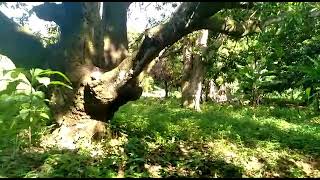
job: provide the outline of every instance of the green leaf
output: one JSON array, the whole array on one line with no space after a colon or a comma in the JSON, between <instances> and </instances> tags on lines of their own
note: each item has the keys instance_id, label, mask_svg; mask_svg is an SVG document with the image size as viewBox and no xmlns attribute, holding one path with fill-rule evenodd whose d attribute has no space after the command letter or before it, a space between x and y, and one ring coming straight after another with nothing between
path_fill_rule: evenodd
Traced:
<instances>
[{"instance_id":1,"label":"green leaf","mask_svg":"<svg viewBox=\"0 0 320 180\"><path fill-rule=\"evenodd\" d=\"M36 78L38 81L40 83L47 87L50 83L50 78L48 77L36 77Z\"/></svg>"},{"instance_id":2,"label":"green leaf","mask_svg":"<svg viewBox=\"0 0 320 180\"><path fill-rule=\"evenodd\" d=\"M310 96L311 88L310 87L305 90L306 92L307 97L309 100Z\"/></svg>"},{"instance_id":3,"label":"green leaf","mask_svg":"<svg viewBox=\"0 0 320 180\"><path fill-rule=\"evenodd\" d=\"M18 79L17 81L15 81L9 82L6 88L5 93L8 93L9 94L16 91L16 89L20 82Z\"/></svg>"},{"instance_id":4,"label":"green leaf","mask_svg":"<svg viewBox=\"0 0 320 180\"><path fill-rule=\"evenodd\" d=\"M46 70L45 70L39 74L42 75L51 75L55 74L59 75L65 79L69 84L73 84L71 82L67 77L68 76L66 76L62 73L58 71Z\"/></svg>"},{"instance_id":5,"label":"green leaf","mask_svg":"<svg viewBox=\"0 0 320 180\"><path fill-rule=\"evenodd\" d=\"M41 115L40 116L46 119L50 119L48 115L49 114L47 114L43 112L39 114Z\"/></svg>"},{"instance_id":6,"label":"green leaf","mask_svg":"<svg viewBox=\"0 0 320 180\"><path fill-rule=\"evenodd\" d=\"M21 68L14 68L16 69L8 70L3 70L4 74L11 73L10 76L13 78L17 78L20 73L24 73L23 74L26 72L25 69Z\"/></svg>"},{"instance_id":7,"label":"green leaf","mask_svg":"<svg viewBox=\"0 0 320 180\"><path fill-rule=\"evenodd\" d=\"M45 95L44 92L40 91L37 91L33 93L34 96L40 98L40 99L44 99Z\"/></svg>"},{"instance_id":8,"label":"green leaf","mask_svg":"<svg viewBox=\"0 0 320 180\"><path fill-rule=\"evenodd\" d=\"M30 71L33 76L36 77L40 76L43 71L46 71L38 68L35 69L31 69Z\"/></svg>"},{"instance_id":9,"label":"green leaf","mask_svg":"<svg viewBox=\"0 0 320 180\"><path fill-rule=\"evenodd\" d=\"M70 89L72 89L72 87L68 85L67 85L64 83L60 81L51 81L49 85L61 85Z\"/></svg>"},{"instance_id":10,"label":"green leaf","mask_svg":"<svg viewBox=\"0 0 320 180\"><path fill-rule=\"evenodd\" d=\"M28 116L30 113L30 109L22 109L19 113L19 117L20 117L25 120Z\"/></svg>"},{"instance_id":11,"label":"green leaf","mask_svg":"<svg viewBox=\"0 0 320 180\"><path fill-rule=\"evenodd\" d=\"M21 72L14 71L13 72L12 71L10 75L11 77L12 78L17 78L20 73Z\"/></svg>"},{"instance_id":12,"label":"green leaf","mask_svg":"<svg viewBox=\"0 0 320 180\"><path fill-rule=\"evenodd\" d=\"M9 129L12 129L13 127L16 123L16 119L13 119L13 120L11 124Z\"/></svg>"}]
</instances>

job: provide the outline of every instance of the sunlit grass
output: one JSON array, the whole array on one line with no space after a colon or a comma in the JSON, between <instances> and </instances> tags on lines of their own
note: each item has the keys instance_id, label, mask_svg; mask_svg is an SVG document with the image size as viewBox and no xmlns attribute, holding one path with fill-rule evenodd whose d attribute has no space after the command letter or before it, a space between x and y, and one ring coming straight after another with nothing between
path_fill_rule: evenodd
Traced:
<instances>
[{"instance_id":1,"label":"sunlit grass","mask_svg":"<svg viewBox=\"0 0 320 180\"><path fill-rule=\"evenodd\" d=\"M309 172L305 172L298 167L295 163L285 162L292 169L291 171L277 170L283 159L288 159L288 157L296 157L296 160L315 158L319 157L320 139L319 133L320 127L311 122L313 116L311 111L299 111L294 109L282 108L271 108L262 106L255 109L251 107L245 107L239 108L225 105L205 104L202 108L202 113L193 112L193 111L180 108L178 101L174 100L168 101L144 99L137 102L132 102L120 109L113 123L120 130L129 134L129 136L144 137L152 137L160 136L164 139L171 139L175 138L178 141L189 142L190 146L195 142L200 142L204 145L210 143L213 148L212 154L229 162L233 162L234 165L243 168L243 175L250 177L299 177L312 176ZM139 112L139 117L147 117L150 125L149 127L142 127L138 128L134 123L141 121L130 112ZM317 172L318 166L313 172ZM130 122L125 120L130 118ZM232 151L229 147L233 147Z\"/></svg>"},{"instance_id":2,"label":"sunlit grass","mask_svg":"<svg viewBox=\"0 0 320 180\"><path fill-rule=\"evenodd\" d=\"M181 108L178 99L163 100L159 99L143 98L137 101L131 102L121 108L116 114L111 124L117 135L111 139L95 142L90 146L78 145L81 147L76 151L65 151L50 149L45 149L41 152L30 152L25 149L14 159L10 159L5 152L0 153L5 158L0 158L3 165L0 170L0 176L7 177L320 177L320 159L320 125L315 122L319 116L314 116L311 110L299 110L279 107L273 108L262 106L255 108L249 107L235 107L228 105L219 105L211 103L203 104L201 113Z\"/></svg>"}]
</instances>

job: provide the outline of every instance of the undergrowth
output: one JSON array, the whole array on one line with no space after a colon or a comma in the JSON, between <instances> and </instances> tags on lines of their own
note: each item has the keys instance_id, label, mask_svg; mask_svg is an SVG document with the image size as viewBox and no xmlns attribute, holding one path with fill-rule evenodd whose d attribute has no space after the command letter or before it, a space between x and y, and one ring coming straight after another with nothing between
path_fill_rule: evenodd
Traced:
<instances>
[{"instance_id":1,"label":"undergrowth","mask_svg":"<svg viewBox=\"0 0 320 180\"><path fill-rule=\"evenodd\" d=\"M111 123L114 134L113 138L106 139L87 145L79 144L77 150L62 150L54 148L45 148L38 145L22 148L15 157L11 157L13 144L1 144L0 161L1 166L0 177L320 177L320 117L313 114L311 110L280 107L272 107L260 106L256 108L206 103L202 105L202 112L197 112L181 108L178 99L172 99L163 100L159 99L143 98L137 101L131 102L119 109Z\"/></svg>"}]
</instances>

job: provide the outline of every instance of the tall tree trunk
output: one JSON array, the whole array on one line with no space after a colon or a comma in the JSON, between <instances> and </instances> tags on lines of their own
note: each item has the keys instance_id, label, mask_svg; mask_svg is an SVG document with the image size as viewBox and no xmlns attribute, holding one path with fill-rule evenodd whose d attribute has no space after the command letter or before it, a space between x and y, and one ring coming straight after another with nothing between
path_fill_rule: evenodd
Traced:
<instances>
[{"instance_id":1,"label":"tall tree trunk","mask_svg":"<svg viewBox=\"0 0 320 180\"><path fill-rule=\"evenodd\" d=\"M209 84L209 92L208 96L210 100L216 102L216 98L217 92L218 91L217 87L216 87L213 79L210 79Z\"/></svg>"},{"instance_id":2,"label":"tall tree trunk","mask_svg":"<svg viewBox=\"0 0 320 180\"><path fill-rule=\"evenodd\" d=\"M99 39L99 27L100 22L99 7L99 3L70 3L64 2L59 7L65 16L61 19L54 19L56 23L60 26L61 32L59 46L56 51L63 50L60 54L64 60L65 64L65 72L73 84L73 91L67 91L62 94L65 99L63 104L54 103L51 105L55 115L55 118L61 127L54 132L55 139L62 143L67 143L63 146L69 146L71 145L80 138L92 137L101 135L106 132L104 120L105 121L104 117L101 113L101 109L97 109L94 105L94 99L90 94L88 84L98 79L103 70L96 66L95 66L98 50L98 46L97 42ZM41 12L50 9L50 4L44 5L39 7L37 15L44 20L46 12ZM53 18L57 16L49 16Z\"/></svg>"},{"instance_id":3,"label":"tall tree trunk","mask_svg":"<svg viewBox=\"0 0 320 180\"><path fill-rule=\"evenodd\" d=\"M57 52L61 51L64 53L57 53L64 61L64 71L70 79L73 85L73 90L62 92L60 97L62 103L52 103L51 107L54 110L55 118L60 126L53 134L54 139L61 143L66 143L62 146L71 146L80 138L90 138L105 135L107 131L105 122L109 121L120 106L131 100L137 100L141 95L142 89L137 86L136 79L133 78L125 82L123 80L130 70L113 69L122 62L126 55L128 46L126 30L126 13L129 3L105 3L102 21L99 15L99 3L64 3L60 5L50 3L46 3L35 8L37 15L42 19L55 21L60 27L61 31L60 42L54 47ZM102 56L103 52L103 45L105 45L106 49L111 48L111 58ZM50 11L53 7L63 17L57 16L54 11ZM121 67L130 65L130 63L124 62ZM121 56L113 56L116 52L121 54ZM114 12L114 9L120 10ZM117 17L117 21L113 19Z\"/></svg>"},{"instance_id":4,"label":"tall tree trunk","mask_svg":"<svg viewBox=\"0 0 320 180\"><path fill-rule=\"evenodd\" d=\"M165 89L165 98L169 98L168 97L169 90L168 83L167 81L164 81Z\"/></svg>"},{"instance_id":5,"label":"tall tree trunk","mask_svg":"<svg viewBox=\"0 0 320 180\"><path fill-rule=\"evenodd\" d=\"M204 83L203 81L204 87L204 101L207 102L208 102L209 88L209 81L205 79L204 78Z\"/></svg>"},{"instance_id":6,"label":"tall tree trunk","mask_svg":"<svg viewBox=\"0 0 320 180\"><path fill-rule=\"evenodd\" d=\"M204 68L202 61L202 56L200 55L205 51L207 44L208 35L208 31L206 30L202 30L197 40L196 45L197 47L201 48L202 52L201 54L197 54L190 51L190 44L187 44L188 39L185 39L185 44L186 42L184 53L184 76L182 82L182 105L186 107L194 109L197 111L201 111L200 107L200 103L202 87Z\"/></svg>"},{"instance_id":7,"label":"tall tree trunk","mask_svg":"<svg viewBox=\"0 0 320 180\"><path fill-rule=\"evenodd\" d=\"M107 70L110 70L114 68L119 65L122 60L127 56L128 50L127 27L127 11L130 3L126 2L103 2L103 16L104 42L104 63L103 67Z\"/></svg>"}]
</instances>

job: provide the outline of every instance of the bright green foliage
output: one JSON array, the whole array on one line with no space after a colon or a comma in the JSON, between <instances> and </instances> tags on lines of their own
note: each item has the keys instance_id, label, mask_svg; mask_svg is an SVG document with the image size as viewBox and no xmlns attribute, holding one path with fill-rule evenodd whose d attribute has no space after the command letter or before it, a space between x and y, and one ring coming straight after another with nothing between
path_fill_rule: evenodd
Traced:
<instances>
[{"instance_id":1,"label":"bright green foliage","mask_svg":"<svg viewBox=\"0 0 320 180\"><path fill-rule=\"evenodd\" d=\"M29 141L30 146L34 138L37 139L49 121L50 119L50 112L48 106L47 106L44 92L39 89L43 86L55 85L61 85L70 88L72 87L60 81L51 81L50 75L58 75L62 77L70 84L70 82L66 76L60 72L48 70L36 69L27 70L16 68L5 73L10 73L11 79L8 79L8 86L2 91L0 91L0 124L1 122L0 130L2 135L0 139L1 143L1 147L11 146L14 144L15 149L13 153L23 146ZM18 91L17 86L23 82L26 91ZM22 73L28 78L26 79L17 78Z\"/></svg>"},{"instance_id":2,"label":"bright green foliage","mask_svg":"<svg viewBox=\"0 0 320 180\"><path fill-rule=\"evenodd\" d=\"M295 3L257 3L251 10L235 9L222 11L220 16L227 16L239 21L251 19L256 19L260 20L262 25L267 22L276 21L262 28L262 32L241 38L235 39L211 35L207 61L208 77L216 79L222 77L226 82L231 82L237 79L240 84L240 94L244 95L245 99L249 99L253 102L258 100L263 97L266 93L278 92L280 93L289 89L311 88L310 96L315 98L317 79L317 75L318 70L315 62L318 63L319 29L319 18L315 15L319 11L319 7L317 3L293 2Z\"/></svg>"},{"instance_id":3,"label":"bright green foliage","mask_svg":"<svg viewBox=\"0 0 320 180\"><path fill-rule=\"evenodd\" d=\"M0 171L0 175L6 177L139 177L319 177L320 173L319 163L320 139L319 118L307 109L286 108L261 106L254 109L249 106L243 107L224 106L211 104L204 104L202 113L180 108L176 99L161 100L153 99L140 99L122 107L112 122L113 130L117 135L111 139L99 141L88 146L81 145L77 151L35 148L25 149L18 154L16 159L11 159L3 151L1 160L3 165Z\"/></svg>"}]
</instances>

